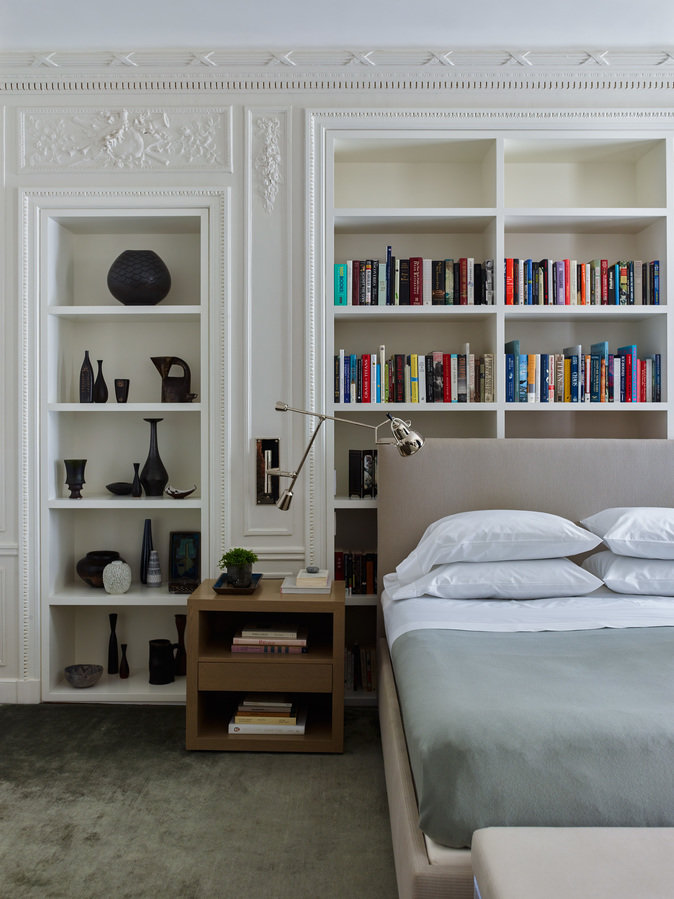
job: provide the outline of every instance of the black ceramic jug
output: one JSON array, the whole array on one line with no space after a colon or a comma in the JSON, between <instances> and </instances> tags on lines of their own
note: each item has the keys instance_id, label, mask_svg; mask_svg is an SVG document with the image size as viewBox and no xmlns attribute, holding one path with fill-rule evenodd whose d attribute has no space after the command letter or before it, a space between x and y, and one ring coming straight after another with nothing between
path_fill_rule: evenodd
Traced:
<instances>
[{"instance_id":1,"label":"black ceramic jug","mask_svg":"<svg viewBox=\"0 0 674 899\"><path fill-rule=\"evenodd\" d=\"M175 650L179 644L174 644L168 639L153 639L149 641L149 683L156 685L172 683L175 679Z\"/></svg>"}]
</instances>

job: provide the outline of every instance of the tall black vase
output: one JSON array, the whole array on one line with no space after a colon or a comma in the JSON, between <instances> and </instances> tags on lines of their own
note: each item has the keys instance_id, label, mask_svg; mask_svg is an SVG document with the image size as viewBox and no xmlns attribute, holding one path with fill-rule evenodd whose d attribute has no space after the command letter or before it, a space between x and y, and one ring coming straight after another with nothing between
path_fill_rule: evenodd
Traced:
<instances>
[{"instance_id":1,"label":"tall black vase","mask_svg":"<svg viewBox=\"0 0 674 899\"><path fill-rule=\"evenodd\" d=\"M162 496L165 487L168 482L168 474L159 455L157 443L157 423L163 420L162 418L144 418L150 425L150 447L148 456L140 474L140 480L146 496Z\"/></svg>"},{"instance_id":2,"label":"tall black vase","mask_svg":"<svg viewBox=\"0 0 674 899\"><path fill-rule=\"evenodd\" d=\"M102 360L97 360L98 372L93 387L93 399L94 403L106 403L108 399L108 388L103 375L102 366Z\"/></svg>"},{"instance_id":3,"label":"tall black vase","mask_svg":"<svg viewBox=\"0 0 674 899\"><path fill-rule=\"evenodd\" d=\"M116 633L117 613L109 613L110 629L111 630L108 647L108 666L107 668L108 674L117 674L119 670L119 662L118 645Z\"/></svg>"},{"instance_id":4,"label":"tall black vase","mask_svg":"<svg viewBox=\"0 0 674 899\"><path fill-rule=\"evenodd\" d=\"M147 572L149 563L150 553L153 549L153 542L151 526L151 519L145 519L144 526L141 550L140 567L140 580L142 584L147 584Z\"/></svg>"},{"instance_id":5,"label":"tall black vase","mask_svg":"<svg viewBox=\"0 0 674 899\"><path fill-rule=\"evenodd\" d=\"M80 370L79 391L79 401L82 403L89 403L93 402L94 373L92 364L89 355L89 350L86 350L83 362Z\"/></svg>"}]
</instances>

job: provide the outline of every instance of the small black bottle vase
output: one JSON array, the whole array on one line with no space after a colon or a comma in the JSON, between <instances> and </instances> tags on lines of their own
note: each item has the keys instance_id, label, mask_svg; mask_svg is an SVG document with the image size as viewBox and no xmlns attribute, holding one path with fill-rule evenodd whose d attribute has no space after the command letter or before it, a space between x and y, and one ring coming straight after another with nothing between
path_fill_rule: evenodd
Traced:
<instances>
[{"instance_id":1,"label":"small black bottle vase","mask_svg":"<svg viewBox=\"0 0 674 899\"><path fill-rule=\"evenodd\" d=\"M117 613L109 613L110 629L110 634L108 646L108 664L107 668L108 674L117 674L119 670L119 660L118 645L116 633Z\"/></svg>"},{"instance_id":2,"label":"small black bottle vase","mask_svg":"<svg viewBox=\"0 0 674 899\"><path fill-rule=\"evenodd\" d=\"M108 389L103 375L102 366L102 360L97 360L98 370L96 378L93 387L93 401L96 403L106 403L108 399Z\"/></svg>"},{"instance_id":3,"label":"small black bottle vase","mask_svg":"<svg viewBox=\"0 0 674 899\"><path fill-rule=\"evenodd\" d=\"M142 494L142 487L139 474L140 463L133 462L133 466L134 470L134 475L132 485L131 493L132 497L139 498Z\"/></svg>"},{"instance_id":4,"label":"small black bottle vase","mask_svg":"<svg viewBox=\"0 0 674 899\"><path fill-rule=\"evenodd\" d=\"M150 424L150 446L148 456L140 474L140 480L146 496L162 496L168 480L168 474L163 464L159 454L157 442L157 423L163 420L162 418L148 418L143 419Z\"/></svg>"},{"instance_id":5,"label":"small black bottle vase","mask_svg":"<svg viewBox=\"0 0 674 899\"><path fill-rule=\"evenodd\" d=\"M130 671L128 662L127 657L127 644L122 642L121 647L121 657L119 667L119 675L121 679L126 679L130 676Z\"/></svg>"},{"instance_id":6,"label":"small black bottle vase","mask_svg":"<svg viewBox=\"0 0 674 899\"><path fill-rule=\"evenodd\" d=\"M82 403L93 403L93 398L94 374L88 350L86 350L83 362L80 370L79 391L79 401Z\"/></svg>"}]
</instances>

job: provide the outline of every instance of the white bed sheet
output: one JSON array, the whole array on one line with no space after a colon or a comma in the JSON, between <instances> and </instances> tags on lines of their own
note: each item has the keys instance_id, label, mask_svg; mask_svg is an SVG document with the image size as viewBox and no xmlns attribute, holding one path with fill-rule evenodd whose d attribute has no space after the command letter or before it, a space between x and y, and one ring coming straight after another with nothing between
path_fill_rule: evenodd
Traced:
<instances>
[{"instance_id":1,"label":"white bed sheet","mask_svg":"<svg viewBox=\"0 0 674 899\"><path fill-rule=\"evenodd\" d=\"M674 626L674 597L619 594L604 586L584 596L546 598L533 600L456 600L425 596L402 600L392 600L386 589L398 582L394 573L384 576L384 589L381 601L389 647L403 634L409 631L424 629L450 629L475 631L510 632L560 631L585 629Z\"/></svg>"}]
</instances>

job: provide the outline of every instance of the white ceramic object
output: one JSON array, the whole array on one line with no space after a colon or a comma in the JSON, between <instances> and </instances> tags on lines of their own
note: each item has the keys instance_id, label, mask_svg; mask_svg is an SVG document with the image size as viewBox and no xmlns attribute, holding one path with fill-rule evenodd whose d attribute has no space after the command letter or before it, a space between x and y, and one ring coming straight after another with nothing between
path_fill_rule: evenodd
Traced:
<instances>
[{"instance_id":1,"label":"white ceramic object","mask_svg":"<svg viewBox=\"0 0 674 899\"><path fill-rule=\"evenodd\" d=\"M158 553L156 550L151 550L148 564L146 580L146 585L149 587L159 587L161 584L161 571L159 562Z\"/></svg>"},{"instance_id":2,"label":"white ceramic object","mask_svg":"<svg viewBox=\"0 0 674 899\"><path fill-rule=\"evenodd\" d=\"M130 566L125 562L121 560L116 560L107 564L103 570L102 575L104 589L108 594L119 595L127 592L131 584L132 576Z\"/></svg>"}]
</instances>

